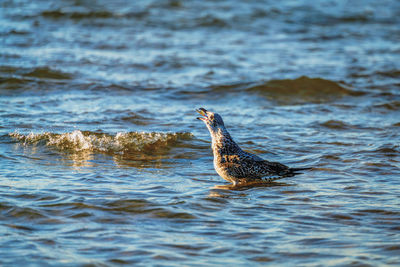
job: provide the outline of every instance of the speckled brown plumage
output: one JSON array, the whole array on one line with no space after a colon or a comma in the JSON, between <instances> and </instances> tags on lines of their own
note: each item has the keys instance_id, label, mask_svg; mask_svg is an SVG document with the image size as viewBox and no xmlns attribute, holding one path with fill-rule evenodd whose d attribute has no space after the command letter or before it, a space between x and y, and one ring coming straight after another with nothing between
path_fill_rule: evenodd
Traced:
<instances>
[{"instance_id":1,"label":"speckled brown plumage","mask_svg":"<svg viewBox=\"0 0 400 267\"><path fill-rule=\"evenodd\" d=\"M214 167L216 171L221 177L235 185L257 180L267 181L271 181L285 177L296 175L298 171L310 168L290 168L280 163L267 161L255 155L242 150L234 141L225 127L222 119L219 114L208 111L203 108L197 110L203 117L196 118L204 121L210 133L212 140L212 148L214 156Z\"/></svg>"}]
</instances>

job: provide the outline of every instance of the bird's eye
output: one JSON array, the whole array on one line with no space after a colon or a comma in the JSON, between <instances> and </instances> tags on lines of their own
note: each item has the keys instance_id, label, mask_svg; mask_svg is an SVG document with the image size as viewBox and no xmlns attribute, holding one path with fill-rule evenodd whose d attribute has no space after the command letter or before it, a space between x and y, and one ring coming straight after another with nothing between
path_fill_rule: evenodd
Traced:
<instances>
[{"instance_id":1,"label":"bird's eye","mask_svg":"<svg viewBox=\"0 0 400 267\"><path fill-rule=\"evenodd\" d=\"M212 113L210 116L211 121L212 120L214 120L214 115Z\"/></svg>"}]
</instances>

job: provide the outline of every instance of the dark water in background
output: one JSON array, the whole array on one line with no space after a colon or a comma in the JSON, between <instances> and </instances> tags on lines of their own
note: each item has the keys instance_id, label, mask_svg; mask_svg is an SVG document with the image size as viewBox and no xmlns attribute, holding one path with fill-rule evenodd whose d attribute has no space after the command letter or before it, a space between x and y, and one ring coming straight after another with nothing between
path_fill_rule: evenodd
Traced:
<instances>
[{"instance_id":1,"label":"dark water in background","mask_svg":"<svg viewBox=\"0 0 400 267\"><path fill-rule=\"evenodd\" d=\"M400 265L400 1L394 1L178 1L16 1L2 0L0 7L0 265L9 266L89 266L150 265L171 266L234 265L382 266ZM266 158L294 166L316 166L315 170L269 186L229 190L212 188L226 183L213 171L209 135L203 124L195 119L198 106L220 113L235 140L245 149Z\"/></svg>"}]
</instances>

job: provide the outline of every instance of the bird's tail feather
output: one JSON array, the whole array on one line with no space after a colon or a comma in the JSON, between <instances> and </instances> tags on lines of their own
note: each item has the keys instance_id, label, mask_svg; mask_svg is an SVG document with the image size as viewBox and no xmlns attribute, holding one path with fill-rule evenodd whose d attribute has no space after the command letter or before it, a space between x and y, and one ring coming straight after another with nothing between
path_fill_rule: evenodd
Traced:
<instances>
[{"instance_id":1,"label":"bird's tail feather","mask_svg":"<svg viewBox=\"0 0 400 267\"><path fill-rule=\"evenodd\" d=\"M291 168L289 169L293 175L300 174L302 173L302 171L314 169L311 167L304 167L302 168Z\"/></svg>"}]
</instances>

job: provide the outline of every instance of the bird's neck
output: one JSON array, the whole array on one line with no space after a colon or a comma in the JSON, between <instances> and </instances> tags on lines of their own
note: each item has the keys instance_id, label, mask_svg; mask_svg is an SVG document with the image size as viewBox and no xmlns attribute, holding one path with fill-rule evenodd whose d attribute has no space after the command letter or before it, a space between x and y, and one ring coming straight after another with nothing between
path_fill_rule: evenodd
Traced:
<instances>
[{"instance_id":1,"label":"bird's neck","mask_svg":"<svg viewBox=\"0 0 400 267\"><path fill-rule=\"evenodd\" d=\"M214 153L221 154L221 153L226 154L233 154L238 150L240 150L239 146L234 142L228 131L224 127L220 127L215 131L211 132L212 142L212 148Z\"/></svg>"}]
</instances>

